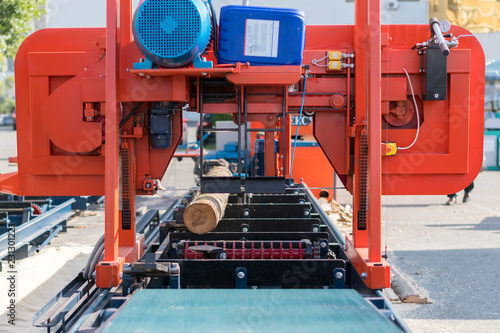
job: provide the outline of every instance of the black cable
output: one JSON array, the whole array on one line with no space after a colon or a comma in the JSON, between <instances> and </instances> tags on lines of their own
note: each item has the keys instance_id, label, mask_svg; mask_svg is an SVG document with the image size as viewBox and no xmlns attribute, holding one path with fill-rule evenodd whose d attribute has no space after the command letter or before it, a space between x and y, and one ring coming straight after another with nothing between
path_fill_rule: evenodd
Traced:
<instances>
[{"instance_id":1,"label":"black cable","mask_svg":"<svg viewBox=\"0 0 500 333\"><path fill-rule=\"evenodd\" d=\"M129 114L127 114L127 116L120 121L119 127L122 128L125 123L137 112L144 103L145 102L141 102L137 104Z\"/></svg>"}]
</instances>

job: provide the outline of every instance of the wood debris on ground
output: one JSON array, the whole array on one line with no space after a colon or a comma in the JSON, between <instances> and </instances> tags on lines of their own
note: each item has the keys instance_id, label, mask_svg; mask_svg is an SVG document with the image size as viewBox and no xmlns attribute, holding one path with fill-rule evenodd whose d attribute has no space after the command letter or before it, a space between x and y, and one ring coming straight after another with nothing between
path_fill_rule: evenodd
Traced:
<instances>
[{"instance_id":1,"label":"wood debris on ground","mask_svg":"<svg viewBox=\"0 0 500 333\"><path fill-rule=\"evenodd\" d=\"M345 226L351 226L353 217L352 210L351 206L347 204L344 206L340 204L334 200L330 200L328 201L324 198L320 198L318 201L321 207L333 222Z\"/></svg>"}]
</instances>

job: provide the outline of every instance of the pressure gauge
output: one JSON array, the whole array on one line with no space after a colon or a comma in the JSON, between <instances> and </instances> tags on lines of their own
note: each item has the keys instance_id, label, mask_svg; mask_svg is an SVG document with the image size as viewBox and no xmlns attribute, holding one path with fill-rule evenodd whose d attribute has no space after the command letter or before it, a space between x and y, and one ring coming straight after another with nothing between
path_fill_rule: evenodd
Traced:
<instances>
[{"instance_id":1,"label":"pressure gauge","mask_svg":"<svg viewBox=\"0 0 500 333\"><path fill-rule=\"evenodd\" d=\"M443 20L439 22L439 26L440 28L442 33L446 33L450 30L451 26L450 22L446 20Z\"/></svg>"}]
</instances>

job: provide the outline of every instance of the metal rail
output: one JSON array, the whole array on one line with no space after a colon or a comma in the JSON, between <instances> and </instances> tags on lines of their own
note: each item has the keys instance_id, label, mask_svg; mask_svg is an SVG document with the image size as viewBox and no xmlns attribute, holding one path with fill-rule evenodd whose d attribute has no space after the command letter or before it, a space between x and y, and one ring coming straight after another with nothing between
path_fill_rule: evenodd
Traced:
<instances>
[{"instance_id":1,"label":"metal rail","mask_svg":"<svg viewBox=\"0 0 500 333\"><path fill-rule=\"evenodd\" d=\"M75 199L70 199L45 213L15 228L15 252L25 246L29 246L32 241L45 233L50 233L58 225L66 221L74 214L72 210L72 205L75 201ZM9 231L0 236L0 258L4 258L9 252L9 245L8 243Z\"/></svg>"}]
</instances>

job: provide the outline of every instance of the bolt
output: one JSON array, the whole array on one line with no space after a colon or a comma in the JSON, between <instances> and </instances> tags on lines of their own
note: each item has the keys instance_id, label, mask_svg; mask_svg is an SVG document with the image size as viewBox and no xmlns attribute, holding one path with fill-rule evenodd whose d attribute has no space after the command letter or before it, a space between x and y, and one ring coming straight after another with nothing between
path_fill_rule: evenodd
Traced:
<instances>
[{"instance_id":1,"label":"bolt","mask_svg":"<svg viewBox=\"0 0 500 333\"><path fill-rule=\"evenodd\" d=\"M250 214L251 213L247 210L246 209L243 213L244 218L245 217L248 217Z\"/></svg>"},{"instance_id":2,"label":"bolt","mask_svg":"<svg viewBox=\"0 0 500 333\"><path fill-rule=\"evenodd\" d=\"M345 276L344 275L342 272L338 272L335 274L335 278L340 280L341 279Z\"/></svg>"},{"instance_id":3,"label":"bolt","mask_svg":"<svg viewBox=\"0 0 500 333\"><path fill-rule=\"evenodd\" d=\"M326 248L327 247L327 243L325 242L321 242L320 244L321 248Z\"/></svg>"},{"instance_id":4,"label":"bolt","mask_svg":"<svg viewBox=\"0 0 500 333\"><path fill-rule=\"evenodd\" d=\"M310 211L309 210L305 210L304 212L304 216L309 216L310 215Z\"/></svg>"},{"instance_id":5,"label":"bolt","mask_svg":"<svg viewBox=\"0 0 500 333\"><path fill-rule=\"evenodd\" d=\"M246 233L247 232L250 230L246 227L244 227L243 229L242 227L242 232Z\"/></svg>"},{"instance_id":6,"label":"bolt","mask_svg":"<svg viewBox=\"0 0 500 333\"><path fill-rule=\"evenodd\" d=\"M226 259L227 257L227 256L226 252L221 252L219 256L220 259Z\"/></svg>"},{"instance_id":7,"label":"bolt","mask_svg":"<svg viewBox=\"0 0 500 333\"><path fill-rule=\"evenodd\" d=\"M361 279L364 280L368 279L367 278L367 273L362 273L361 275Z\"/></svg>"},{"instance_id":8,"label":"bolt","mask_svg":"<svg viewBox=\"0 0 500 333\"><path fill-rule=\"evenodd\" d=\"M347 246L345 245L342 246L343 251L347 251Z\"/></svg>"},{"instance_id":9,"label":"bolt","mask_svg":"<svg viewBox=\"0 0 500 333\"><path fill-rule=\"evenodd\" d=\"M439 42L436 38L434 41L435 44L438 44Z\"/></svg>"},{"instance_id":10,"label":"bolt","mask_svg":"<svg viewBox=\"0 0 500 333\"><path fill-rule=\"evenodd\" d=\"M245 273L242 271L238 272L237 275L238 279L242 279L245 278Z\"/></svg>"},{"instance_id":11,"label":"bolt","mask_svg":"<svg viewBox=\"0 0 500 333\"><path fill-rule=\"evenodd\" d=\"M440 95L436 93L435 95L434 93L434 98L438 98L439 96Z\"/></svg>"},{"instance_id":12,"label":"bolt","mask_svg":"<svg viewBox=\"0 0 500 333\"><path fill-rule=\"evenodd\" d=\"M177 248L177 243L172 243L171 246L174 250L175 249Z\"/></svg>"},{"instance_id":13,"label":"bolt","mask_svg":"<svg viewBox=\"0 0 500 333\"><path fill-rule=\"evenodd\" d=\"M315 227L311 230L315 233L319 232L319 228L317 227Z\"/></svg>"}]
</instances>

